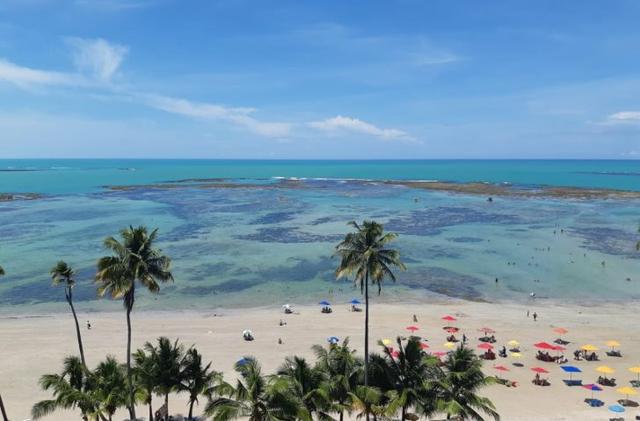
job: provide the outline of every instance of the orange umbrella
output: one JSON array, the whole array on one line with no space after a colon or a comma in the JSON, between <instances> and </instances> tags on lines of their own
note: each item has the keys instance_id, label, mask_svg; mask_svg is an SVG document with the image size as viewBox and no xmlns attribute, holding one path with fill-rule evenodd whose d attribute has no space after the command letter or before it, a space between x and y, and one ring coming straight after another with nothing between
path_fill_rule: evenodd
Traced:
<instances>
[{"instance_id":1,"label":"orange umbrella","mask_svg":"<svg viewBox=\"0 0 640 421\"><path fill-rule=\"evenodd\" d=\"M564 334L568 333L568 330L564 328L560 327L554 329L552 330L560 335L564 335Z\"/></svg>"}]
</instances>

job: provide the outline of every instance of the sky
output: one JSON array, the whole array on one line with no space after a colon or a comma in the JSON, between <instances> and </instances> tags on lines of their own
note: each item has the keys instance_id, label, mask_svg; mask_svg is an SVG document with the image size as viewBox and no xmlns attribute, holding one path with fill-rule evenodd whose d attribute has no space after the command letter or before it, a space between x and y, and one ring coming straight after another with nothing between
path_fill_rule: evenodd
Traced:
<instances>
[{"instance_id":1,"label":"sky","mask_svg":"<svg viewBox=\"0 0 640 421\"><path fill-rule=\"evenodd\" d=\"M251 159L556 158L640 159L640 2L633 0L538 0L534 1L420 0L309 1L293 0L0 0L0 158L247 158Z\"/></svg>"}]
</instances>

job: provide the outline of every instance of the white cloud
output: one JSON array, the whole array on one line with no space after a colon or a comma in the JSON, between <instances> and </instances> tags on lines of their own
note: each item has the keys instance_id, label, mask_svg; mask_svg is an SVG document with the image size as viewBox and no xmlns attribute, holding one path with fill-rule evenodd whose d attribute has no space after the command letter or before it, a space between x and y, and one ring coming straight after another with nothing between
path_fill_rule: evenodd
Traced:
<instances>
[{"instance_id":1,"label":"white cloud","mask_svg":"<svg viewBox=\"0 0 640 421\"><path fill-rule=\"evenodd\" d=\"M621 111L607 116L607 122L613 124L636 123L640 123L640 111Z\"/></svg>"},{"instance_id":2,"label":"white cloud","mask_svg":"<svg viewBox=\"0 0 640 421\"><path fill-rule=\"evenodd\" d=\"M404 131L398 129L388 128L380 128L372 124L356 118L349 117L338 115L338 116L320 121L316 121L308 123L310 127L327 132L345 131L369 135L389 140L412 140L411 136Z\"/></svg>"},{"instance_id":3,"label":"white cloud","mask_svg":"<svg viewBox=\"0 0 640 421\"><path fill-rule=\"evenodd\" d=\"M81 79L76 75L58 72L39 70L17 65L8 61L0 59L0 80L14 84L24 88L34 85L71 85L80 83Z\"/></svg>"},{"instance_id":4,"label":"white cloud","mask_svg":"<svg viewBox=\"0 0 640 421\"><path fill-rule=\"evenodd\" d=\"M87 72L94 78L103 82L108 82L114 76L128 52L128 48L122 45L112 44L101 38L95 39L69 38L67 41L74 51L73 57L74 63L80 72Z\"/></svg>"},{"instance_id":5,"label":"white cloud","mask_svg":"<svg viewBox=\"0 0 640 421\"><path fill-rule=\"evenodd\" d=\"M178 98L174 98L156 95L142 95L141 97L147 105L160 110L171 113L201 119L226 121L238 126L243 127L259 135L270 137L283 137L289 135L291 128L291 124L278 122L262 122L250 116L255 110L251 108L232 108L214 104L194 102Z\"/></svg>"}]
</instances>

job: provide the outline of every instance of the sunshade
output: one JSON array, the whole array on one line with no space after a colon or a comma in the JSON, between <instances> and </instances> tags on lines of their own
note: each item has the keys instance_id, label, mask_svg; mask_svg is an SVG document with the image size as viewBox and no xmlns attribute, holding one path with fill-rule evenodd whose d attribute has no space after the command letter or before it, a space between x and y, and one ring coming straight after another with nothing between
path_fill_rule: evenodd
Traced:
<instances>
[{"instance_id":1,"label":"sunshade","mask_svg":"<svg viewBox=\"0 0 640 421\"><path fill-rule=\"evenodd\" d=\"M559 346L554 346L553 345L552 350L557 351L565 351L566 349L567 348L557 345Z\"/></svg>"},{"instance_id":2,"label":"sunshade","mask_svg":"<svg viewBox=\"0 0 640 421\"><path fill-rule=\"evenodd\" d=\"M321 302L320 300L319 305L327 306L330 306L331 305L328 301L324 300L322 301Z\"/></svg>"},{"instance_id":3,"label":"sunshade","mask_svg":"<svg viewBox=\"0 0 640 421\"><path fill-rule=\"evenodd\" d=\"M518 346L521 344L516 340L510 340L507 344L508 345L513 347Z\"/></svg>"},{"instance_id":4,"label":"sunshade","mask_svg":"<svg viewBox=\"0 0 640 421\"><path fill-rule=\"evenodd\" d=\"M383 345L387 346L391 344L393 342L389 339L382 339L382 341L381 341Z\"/></svg>"},{"instance_id":5,"label":"sunshade","mask_svg":"<svg viewBox=\"0 0 640 421\"><path fill-rule=\"evenodd\" d=\"M596 368L596 372L597 371L604 374L611 374L615 373L615 370L613 368L606 366L600 366Z\"/></svg>"},{"instance_id":6,"label":"sunshade","mask_svg":"<svg viewBox=\"0 0 640 421\"><path fill-rule=\"evenodd\" d=\"M429 345L425 343L421 342L420 344L420 348L424 350L424 349L428 349L429 347Z\"/></svg>"},{"instance_id":7,"label":"sunshade","mask_svg":"<svg viewBox=\"0 0 640 421\"><path fill-rule=\"evenodd\" d=\"M579 373L583 371L579 368L574 366L560 366L560 368L569 373Z\"/></svg>"},{"instance_id":8,"label":"sunshade","mask_svg":"<svg viewBox=\"0 0 640 421\"><path fill-rule=\"evenodd\" d=\"M611 341L607 341L606 344L607 346L613 348L621 346L619 342L614 340L609 340Z\"/></svg>"},{"instance_id":9,"label":"sunshade","mask_svg":"<svg viewBox=\"0 0 640 421\"><path fill-rule=\"evenodd\" d=\"M597 351L599 348L591 344L586 344L581 347L582 350L589 351Z\"/></svg>"},{"instance_id":10,"label":"sunshade","mask_svg":"<svg viewBox=\"0 0 640 421\"><path fill-rule=\"evenodd\" d=\"M616 391L619 393L627 396L627 400L629 395L636 395L638 392L634 389L628 386L627 386L616 389Z\"/></svg>"},{"instance_id":11,"label":"sunshade","mask_svg":"<svg viewBox=\"0 0 640 421\"><path fill-rule=\"evenodd\" d=\"M496 333L495 330L492 329L487 327L483 327L478 330L486 334L491 334Z\"/></svg>"},{"instance_id":12,"label":"sunshade","mask_svg":"<svg viewBox=\"0 0 640 421\"><path fill-rule=\"evenodd\" d=\"M640 381L640 366L637 366L629 368L629 371L633 373L638 374L638 381Z\"/></svg>"},{"instance_id":13,"label":"sunshade","mask_svg":"<svg viewBox=\"0 0 640 421\"><path fill-rule=\"evenodd\" d=\"M355 299L352 299L350 302L350 304L357 305L362 304L359 300Z\"/></svg>"},{"instance_id":14,"label":"sunshade","mask_svg":"<svg viewBox=\"0 0 640 421\"><path fill-rule=\"evenodd\" d=\"M236 362L236 365L240 366L245 365L248 361L247 359L243 357L244 358L242 358Z\"/></svg>"},{"instance_id":15,"label":"sunshade","mask_svg":"<svg viewBox=\"0 0 640 421\"><path fill-rule=\"evenodd\" d=\"M456 333L460 330L458 328L454 327L448 327L445 331L452 334Z\"/></svg>"},{"instance_id":16,"label":"sunshade","mask_svg":"<svg viewBox=\"0 0 640 421\"><path fill-rule=\"evenodd\" d=\"M553 329L554 332L560 334L558 335L563 335L569 332L568 331L568 330L564 328L560 327Z\"/></svg>"},{"instance_id":17,"label":"sunshade","mask_svg":"<svg viewBox=\"0 0 640 421\"><path fill-rule=\"evenodd\" d=\"M625 412L625 408L623 406L619 405L612 405L608 407L609 410L616 413L621 413Z\"/></svg>"},{"instance_id":18,"label":"sunshade","mask_svg":"<svg viewBox=\"0 0 640 421\"><path fill-rule=\"evenodd\" d=\"M517 358L519 358L523 355L519 352L513 352L509 354L512 355L510 356Z\"/></svg>"},{"instance_id":19,"label":"sunshade","mask_svg":"<svg viewBox=\"0 0 640 421\"><path fill-rule=\"evenodd\" d=\"M588 384L586 385L582 385L583 388L593 391L602 391L603 389L599 385L593 384Z\"/></svg>"},{"instance_id":20,"label":"sunshade","mask_svg":"<svg viewBox=\"0 0 640 421\"><path fill-rule=\"evenodd\" d=\"M492 345L488 343L482 343L478 345L478 348L488 350L490 350L494 348L493 345Z\"/></svg>"},{"instance_id":21,"label":"sunshade","mask_svg":"<svg viewBox=\"0 0 640 421\"><path fill-rule=\"evenodd\" d=\"M535 346L535 347L540 349L551 350L552 350L556 347L546 342L540 342L533 345Z\"/></svg>"},{"instance_id":22,"label":"sunshade","mask_svg":"<svg viewBox=\"0 0 640 421\"><path fill-rule=\"evenodd\" d=\"M412 333L420 329L416 326L412 325L413 326L407 326L406 329L407 330L411 331Z\"/></svg>"},{"instance_id":23,"label":"sunshade","mask_svg":"<svg viewBox=\"0 0 640 421\"><path fill-rule=\"evenodd\" d=\"M537 373L545 373L543 374L549 373L549 371L541 367L533 367L535 368L531 368L531 370Z\"/></svg>"},{"instance_id":24,"label":"sunshade","mask_svg":"<svg viewBox=\"0 0 640 421\"><path fill-rule=\"evenodd\" d=\"M443 344L444 347L450 349L454 348L456 346L455 343L451 342L447 342Z\"/></svg>"},{"instance_id":25,"label":"sunshade","mask_svg":"<svg viewBox=\"0 0 640 421\"><path fill-rule=\"evenodd\" d=\"M454 317L449 315L445 316L444 316L440 319L447 321L454 321L458 320Z\"/></svg>"},{"instance_id":26,"label":"sunshade","mask_svg":"<svg viewBox=\"0 0 640 421\"><path fill-rule=\"evenodd\" d=\"M511 371L508 368L501 365L496 365L498 366L493 366L494 369L500 371Z\"/></svg>"}]
</instances>

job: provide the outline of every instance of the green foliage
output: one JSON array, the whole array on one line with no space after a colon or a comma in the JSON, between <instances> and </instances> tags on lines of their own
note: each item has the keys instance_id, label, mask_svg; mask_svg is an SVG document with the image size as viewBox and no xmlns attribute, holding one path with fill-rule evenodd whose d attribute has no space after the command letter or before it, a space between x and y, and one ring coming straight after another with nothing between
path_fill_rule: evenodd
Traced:
<instances>
[{"instance_id":1,"label":"green foliage","mask_svg":"<svg viewBox=\"0 0 640 421\"><path fill-rule=\"evenodd\" d=\"M189 418L193 418L193 408L194 404L199 404L198 398L202 395L209 394L215 383L221 380L221 374L211 370L211 362L205 365L202 363L202 355L194 348L190 348L182 361L181 383L179 385L180 391L186 391L189 395Z\"/></svg>"}]
</instances>

